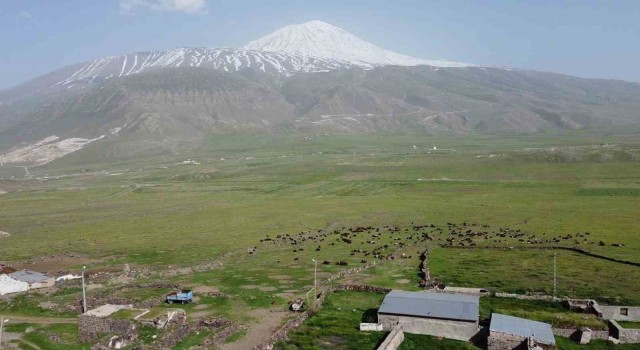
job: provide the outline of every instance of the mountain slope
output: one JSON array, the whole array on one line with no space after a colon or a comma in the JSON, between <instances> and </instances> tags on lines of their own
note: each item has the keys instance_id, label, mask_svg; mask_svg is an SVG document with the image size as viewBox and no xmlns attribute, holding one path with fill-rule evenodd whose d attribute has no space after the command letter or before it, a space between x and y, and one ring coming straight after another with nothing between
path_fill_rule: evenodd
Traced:
<instances>
[{"instance_id":1,"label":"mountain slope","mask_svg":"<svg viewBox=\"0 0 640 350\"><path fill-rule=\"evenodd\" d=\"M293 109L278 92L241 76L209 68L162 68L117 79L107 80L79 93L66 95L52 101L32 101L19 109L14 109L10 106L0 106L0 120L12 115L15 121L12 126L0 132L0 145L28 145L39 142L53 136L60 140L80 138L108 140L116 138L127 140L133 147L169 149L178 143L197 143L205 134L258 129L268 129L276 124L291 122L293 118Z\"/></svg>"},{"instance_id":2,"label":"mountain slope","mask_svg":"<svg viewBox=\"0 0 640 350\"><path fill-rule=\"evenodd\" d=\"M425 60L411 57L380 48L357 37L339 28L321 21L311 21L302 24L286 26L264 37L248 43L243 48L249 50L267 51L292 54L307 57L316 57L331 60L344 61L365 68L370 68L381 65L399 65L404 66L427 65L439 67L465 67L471 65L463 63L440 60Z\"/></svg>"},{"instance_id":3,"label":"mountain slope","mask_svg":"<svg viewBox=\"0 0 640 350\"><path fill-rule=\"evenodd\" d=\"M247 69L261 71L269 74L286 76L299 72L323 72L352 67L349 62L297 55L285 53L268 52L227 48L212 49L206 48L177 48L161 51L142 52L118 56L110 56L63 68L10 89L0 92L0 104L11 103L30 96L52 93L68 90L77 91L102 81L124 77L161 68L170 68L193 67L211 68L227 72L233 72Z\"/></svg>"},{"instance_id":4,"label":"mountain slope","mask_svg":"<svg viewBox=\"0 0 640 350\"><path fill-rule=\"evenodd\" d=\"M305 126L316 128L320 126L340 131L363 132L393 130L432 132L443 131L464 134L486 132L533 132L562 129L594 128L640 123L640 84L617 81L590 80L548 73L485 68L446 69L423 66L409 67L386 66L364 71L354 69L320 74L299 74L288 79L281 89L288 102L294 104Z\"/></svg>"},{"instance_id":5,"label":"mountain slope","mask_svg":"<svg viewBox=\"0 0 640 350\"><path fill-rule=\"evenodd\" d=\"M640 123L640 84L620 81L584 79L549 73L468 66L441 67L422 63L428 62L383 50L335 27L317 21L285 28L247 45L247 49L175 49L109 57L63 68L0 93L0 156L8 163L43 164L63 156L91 151L91 157L114 159L169 152L197 146L207 135L238 132L353 133L406 132L460 134L485 133L525 133L559 129L602 128Z\"/></svg>"}]
</instances>

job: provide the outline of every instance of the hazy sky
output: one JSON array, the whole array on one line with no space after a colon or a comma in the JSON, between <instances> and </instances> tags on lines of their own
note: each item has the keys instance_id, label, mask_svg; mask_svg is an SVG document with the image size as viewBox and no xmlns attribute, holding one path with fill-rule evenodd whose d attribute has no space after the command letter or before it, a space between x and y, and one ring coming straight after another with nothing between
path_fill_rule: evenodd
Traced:
<instances>
[{"instance_id":1,"label":"hazy sky","mask_svg":"<svg viewBox=\"0 0 640 350\"><path fill-rule=\"evenodd\" d=\"M506 1L346 0L299 1L261 0L59 0L0 0L0 88L5 88L64 66L107 55L176 47L211 47L238 46L267 34L285 25L319 19L342 28L369 42L400 53L428 59L444 59L485 65L508 66L563 73L584 77L621 79L640 82L640 0L566 1L556 0Z\"/></svg>"}]
</instances>

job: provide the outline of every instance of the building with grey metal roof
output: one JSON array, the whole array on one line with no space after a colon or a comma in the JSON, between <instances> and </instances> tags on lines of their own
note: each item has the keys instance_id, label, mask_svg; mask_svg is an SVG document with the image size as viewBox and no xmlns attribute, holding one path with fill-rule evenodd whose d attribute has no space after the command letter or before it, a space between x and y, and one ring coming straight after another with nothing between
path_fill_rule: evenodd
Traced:
<instances>
[{"instance_id":1,"label":"building with grey metal roof","mask_svg":"<svg viewBox=\"0 0 640 350\"><path fill-rule=\"evenodd\" d=\"M474 295L426 292L411 292L395 290L386 295L378 311L378 323L382 325L383 329L388 331L397 325L401 325L404 332L408 333L423 334L461 340L468 340L478 333L479 306L479 295Z\"/></svg>"},{"instance_id":2,"label":"building with grey metal roof","mask_svg":"<svg viewBox=\"0 0 640 350\"><path fill-rule=\"evenodd\" d=\"M548 349L555 347L555 340L551 325L546 323L501 314L493 313L491 319L489 340L488 342L490 350L514 349L531 340L540 345L546 345Z\"/></svg>"},{"instance_id":3,"label":"building with grey metal roof","mask_svg":"<svg viewBox=\"0 0 640 350\"><path fill-rule=\"evenodd\" d=\"M377 313L400 315L457 320L477 322L479 317L479 298L477 295L455 294L428 292L411 292L394 290L386 296Z\"/></svg>"},{"instance_id":4,"label":"building with grey metal roof","mask_svg":"<svg viewBox=\"0 0 640 350\"><path fill-rule=\"evenodd\" d=\"M9 276L14 279L20 281L25 282L29 284L29 288L40 288L52 286L55 284L55 278L48 275L44 273L37 272L25 269L10 274Z\"/></svg>"}]
</instances>

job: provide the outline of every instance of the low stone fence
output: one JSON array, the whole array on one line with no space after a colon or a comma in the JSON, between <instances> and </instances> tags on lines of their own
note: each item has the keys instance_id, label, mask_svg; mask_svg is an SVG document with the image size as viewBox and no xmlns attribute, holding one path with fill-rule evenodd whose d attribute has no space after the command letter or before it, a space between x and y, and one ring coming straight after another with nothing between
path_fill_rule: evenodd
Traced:
<instances>
[{"instance_id":1,"label":"low stone fence","mask_svg":"<svg viewBox=\"0 0 640 350\"><path fill-rule=\"evenodd\" d=\"M577 340L578 335L582 334L580 328L557 328L553 327L552 329L554 336L560 336L572 339ZM609 336L609 330L591 330L591 339L598 339L607 340Z\"/></svg>"},{"instance_id":2,"label":"low stone fence","mask_svg":"<svg viewBox=\"0 0 640 350\"><path fill-rule=\"evenodd\" d=\"M369 292L385 294L391 292L392 290L391 288L387 288L368 285L355 285L348 284L344 285L340 285L335 287L331 289L332 292L341 291L346 291L365 292Z\"/></svg>"},{"instance_id":3,"label":"low stone fence","mask_svg":"<svg viewBox=\"0 0 640 350\"><path fill-rule=\"evenodd\" d=\"M383 342L376 350L396 350L404 340L404 333L401 325L396 325L387 336Z\"/></svg>"},{"instance_id":4,"label":"low stone fence","mask_svg":"<svg viewBox=\"0 0 640 350\"><path fill-rule=\"evenodd\" d=\"M273 349L275 343L286 338L289 331L298 327L312 314L308 311L301 313L301 314L295 318L290 320L284 325L263 342L253 348L255 350L269 350Z\"/></svg>"},{"instance_id":5,"label":"low stone fence","mask_svg":"<svg viewBox=\"0 0 640 350\"><path fill-rule=\"evenodd\" d=\"M359 328L360 331L383 331L383 327L381 324L375 323L360 323Z\"/></svg>"},{"instance_id":6,"label":"low stone fence","mask_svg":"<svg viewBox=\"0 0 640 350\"><path fill-rule=\"evenodd\" d=\"M205 349L216 348L225 342L229 337L245 328L245 327L237 325L230 325L221 331L214 334L206 338L201 344Z\"/></svg>"},{"instance_id":7,"label":"low stone fence","mask_svg":"<svg viewBox=\"0 0 640 350\"><path fill-rule=\"evenodd\" d=\"M497 292L494 296L496 297L503 298L510 298L522 300L540 300L547 301L560 302L566 299L560 298L559 298L548 295L524 295L520 294L508 293Z\"/></svg>"},{"instance_id":8,"label":"low stone fence","mask_svg":"<svg viewBox=\"0 0 640 350\"><path fill-rule=\"evenodd\" d=\"M373 266L376 266L373 264L368 264L364 266L363 266L346 269L339 272L331 276L324 281L328 283L345 276L347 275L360 273L361 272Z\"/></svg>"},{"instance_id":9,"label":"low stone fence","mask_svg":"<svg viewBox=\"0 0 640 350\"><path fill-rule=\"evenodd\" d=\"M614 320L609 320L609 332L611 336L618 339L622 343L640 343L640 329L631 329L623 328L619 323Z\"/></svg>"}]
</instances>

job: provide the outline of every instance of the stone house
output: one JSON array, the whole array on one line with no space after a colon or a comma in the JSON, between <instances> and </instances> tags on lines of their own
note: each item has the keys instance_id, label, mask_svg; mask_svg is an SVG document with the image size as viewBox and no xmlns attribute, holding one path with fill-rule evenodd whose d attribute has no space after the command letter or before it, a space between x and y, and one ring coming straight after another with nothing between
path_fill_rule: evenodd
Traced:
<instances>
[{"instance_id":1,"label":"stone house","mask_svg":"<svg viewBox=\"0 0 640 350\"><path fill-rule=\"evenodd\" d=\"M478 324L479 318L479 296L472 295L426 292L411 292L395 290L386 295L378 311L378 323L382 325L383 330L390 331L399 324L405 333L422 334L467 341L477 334L479 330Z\"/></svg>"},{"instance_id":2,"label":"stone house","mask_svg":"<svg viewBox=\"0 0 640 350\"><path fill-rule=\"evenodd\" d=\"M544 323L516 317L493 313L491 319L488 341L488 350L535 349L539 349L548 350L555 349L555 340L551 325Z\"/></svg>"}]
</instances>

